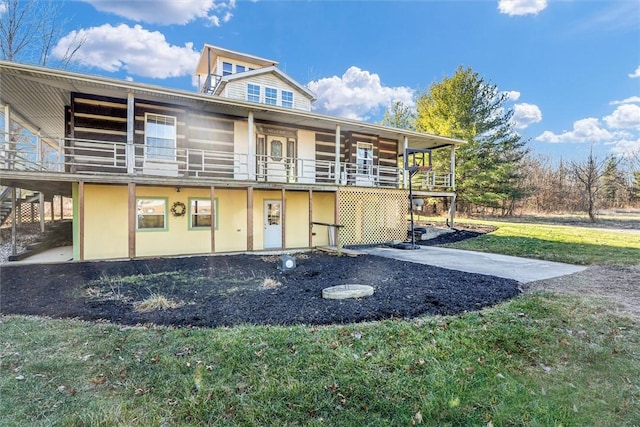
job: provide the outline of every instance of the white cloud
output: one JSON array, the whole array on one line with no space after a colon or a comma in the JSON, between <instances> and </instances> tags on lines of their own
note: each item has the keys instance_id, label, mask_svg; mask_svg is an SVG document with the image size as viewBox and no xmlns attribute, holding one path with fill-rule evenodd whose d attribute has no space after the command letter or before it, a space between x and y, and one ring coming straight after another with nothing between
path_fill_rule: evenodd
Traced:
<instances>
[{"instance_id":1,"label":"white cloud","mask_svg":"<svg viewBox=\"0 0 640 427\"><path fill-rule=\"evenodd\" d=\"M617 107L612 114L605 117L602 119L607 123L607 127L619 129L636 129L640 130L640 106L633 104L624 104Z\"/></svg>"},{"instance_id":2,"label":"white cloud","mask_svg":"<svg viewBox=\"0 0 640 427\"><path fill-rule=\"evenodd\" d=\"M534 139L537 141L552 143L575 143L596 142L610 140L615 136L607 130L601 127L598 119L594 118L586 118L573 122L573 131L565 131L560 134L556 134L550 131L546 131Z\"/></svg>"},{"instance_id":3,"label":"white cloud","mask_svg":"<svg viewBox=\"0 0 640 427\"><path fill-rule=\"evenodd\" d=\"M7 4L4 2L0 2L0 14L4 13L5 11L6 13L7 8Z\"/></svg>"},{"instance_id":4,"label":"white cloud","mask_svg":"<svg viewBox=\"0 0 640 427\"><path fill-rule=\"evenodd\" d=\"M197 19L204 19L216 26L220 26L220 21L227 22L232 16L229 11L235 7L235 0L224 2L217 2L213 0L131 0L125 1L103 0L83 0L94 6L97 10L114 14L134 21L165 25L178 24L182 25Z\"/></svg>"},{"instance_id":5,"label":"white cloud","mask_svg":"<svg viewBox=\"0 0 640 427\"><path fill-rule=\"evenodd\" d=\"M53 55L60 60L72 45L78 40L84 40L83 45L73 57L73 61L83 66L96 68L111 72L123 70L132 75L155 78L164 78L181 76L193 74L199 57L199 52L195 51L192 43L187 43L182 47L169 44L162 33L155 31L149 31L138 25L131 27L122 23L116 27L106 24L99 27L94 27L71 32L60 40L53 50Z\"/></svg>"},{"instance_id":6,"label":"white cloud","mask_svg":"<svg viewBox=\"0 0 640 427\"><path fill-rule=\"evenodd\" d=\"M613 105L629 104L640 103L640 96L633 96L631 97L617 101L612 101L608 104Z\"/></svg>"},{"instance_id":7,"label":"white cloud","mask_svg":"<svg viewBox=\"0 0 640 427\"><path fill-rule=\"evenodd\" d=\"M362 120L369 113L381 107L386 107L395 101L399 101L410 107L414 106L414 91L407 87L383 87L379 76L352 65L341 77L335 76L309 82L308 87L317 95L317 100L314 104L314 109L321 113L335 115L347 118Z\"/></svg>"},{"instance_id":8,"label":"white cloud","mask_svg":"<svg viewBox=\"0 0 640 427\"><path fill-rule=\"evenodd\" d=\"M531 124L540 122L542 119L542 114L540 109L537 105L525 103L514 104L514 113L512 117L512 120L516 129L523 129L527 127Z\"/></svg>"},{"instance_id":9,"label":"white cloud","mask_svg":"<svg viewBox=\"0 0 640 427\"><path fill-rule=\"evenodd\" d=\"M532 14L536 14L543 10L547 7L547 0L498 0L498 8L501 13L513 16Z\"/></svg>"},{"instance_id":10,"label":"white cloud","mask_svg":"<svg viewBox=\"0 0 640 427\"><path fill-rule=\"evenodd\" d=\"M613 143L611 150L612 154L621 157L634 157L640 155L640 138L634 139L622 139L617 141Z\"/></svg>"},{"instance_id":11,"label":"white cloud","mask_svg":"<svg viewBox=\"0 0 640 427\"><path fill-rule=\"evenodd\" d=\"M627 75L631 78L640 78L640 66L638 66L634 72Z\"/></svg>"},{"instance_id":12,"label":"white cloud","mask_svg":"<svg viewBox=\"0 0 640 427\"><path fill-rule=\"evenodd\" d=\"M512 101L516 101L520 98L521 94L519 91L505 91L504 93L507 97L508 100Z\"/></svg>"}]
</instances>

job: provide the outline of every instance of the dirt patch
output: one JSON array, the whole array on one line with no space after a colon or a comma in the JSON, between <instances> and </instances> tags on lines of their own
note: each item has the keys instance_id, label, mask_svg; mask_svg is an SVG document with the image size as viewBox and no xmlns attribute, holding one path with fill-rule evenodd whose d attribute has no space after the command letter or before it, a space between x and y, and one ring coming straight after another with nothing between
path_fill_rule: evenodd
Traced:
<instances>
[{"instance_id":1,"label":"dirt patch","mask_svg":"<svg viewBox=\"0 0 640 427\"><path fill-rule=\"evenodd\" d=\"M529 283L523 287L526 292L544 291L602 298L610 305L614 305L621 314L640 319L640 264L635 266L593 266L579 273Z\"/></svg>"}]
</instances>

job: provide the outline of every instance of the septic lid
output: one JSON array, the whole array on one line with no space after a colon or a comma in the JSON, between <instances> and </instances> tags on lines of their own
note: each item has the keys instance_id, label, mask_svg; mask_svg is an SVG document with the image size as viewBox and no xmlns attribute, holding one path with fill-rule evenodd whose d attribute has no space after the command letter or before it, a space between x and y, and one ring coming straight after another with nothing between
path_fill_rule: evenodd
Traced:
<instances>
[{"instance_id":1,"label":"septic lid","mask_svg":"<svg viewBox=\"0 0 640 427\"><path fill-rule=\"evenodd\" d=\"M350 284L343 284L345 285L340 285L326 288L322 290L322 297L326 299L338 299L359 298L367 296L373 295L374 291L373 287L368 285Z\"/></svg>"}]
</instances>

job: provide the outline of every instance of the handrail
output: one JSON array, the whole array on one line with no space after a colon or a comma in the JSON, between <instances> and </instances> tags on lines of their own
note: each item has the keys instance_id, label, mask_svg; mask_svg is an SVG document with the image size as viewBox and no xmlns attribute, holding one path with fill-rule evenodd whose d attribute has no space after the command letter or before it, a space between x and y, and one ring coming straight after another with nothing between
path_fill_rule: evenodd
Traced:
<instances>
[{"instance_id":1,"label":"handrail","mask_svg":"<svg viewBox=\"0 0 640 427\"><path fill-rule=\"evenodd\" d=\"M213 178L225 180L251 180L267 182L314 184L327 184L389 188L403 188L403 169L391 166L349 163L294 157L274 157L266 154L252 155L245 153L230 152L180 147L174 148L152 147L142 144L131 145L123 141L111 141L79 138L19 135L13 134L10 142L0 143L0 169L81 173L92 174L127 174L192 178ZM413 178L414 188L434 190L451 187L451 174L438 174L434 171L416 174ZM50 141L58 141L58 147L39 143L38 138L46 138Z\"/></svg>"}]
</instances>

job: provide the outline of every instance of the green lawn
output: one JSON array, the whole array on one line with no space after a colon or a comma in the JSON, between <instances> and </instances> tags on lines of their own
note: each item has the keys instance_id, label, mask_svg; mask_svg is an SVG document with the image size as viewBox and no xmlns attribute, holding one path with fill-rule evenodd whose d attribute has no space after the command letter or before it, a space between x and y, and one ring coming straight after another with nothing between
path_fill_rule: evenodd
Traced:
<instances>
[{"instance_id":1,"label":"green lawn","mask_svg":"<svg viewBox=\"0 0 640 427\"><path fill-rule=\"evenodd\" d=\"M0 317L0 426L28 425L59 426L178 426L189 425L292 426L305 425L360 426L419 425L470 426L640 426L640 325L637 320L618 316L601 301L578 297L539 294L522 296L481 312L452 317L434 317L329 327L243 327L208 329L149 327L124 327L110 324L16 316ZM619 234L603 230L536 224L515 224L500 222L498 232L456 246L579 263L639 263L640 243L631 233Z\"/></svg>"},{"instance_id":2,"label":"green lawn","mask_svg":"<svg viewBox=\"0 0 640 427\"><path fill-rule=\"evenodd\" d=\"M640 233L631 231L625 231L596 228L556 225L537 223L520 223L501 221L481 221L464 219L460 222L494 225L499 228L494 232L477 238L452 244L447 246L455 248L520 256L582 265L601 264L624 264L631 265L640 263Z\"/></svg>"}]
</instances>

